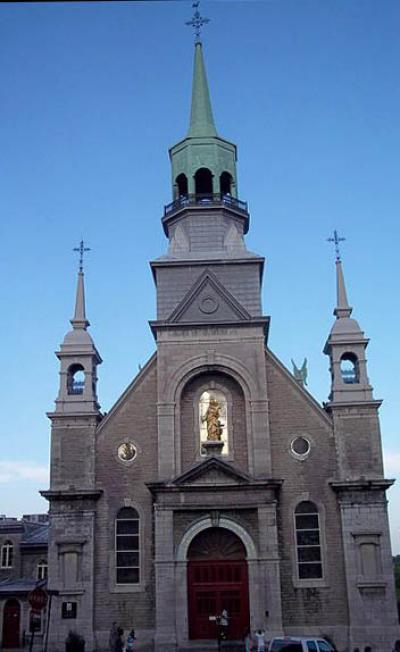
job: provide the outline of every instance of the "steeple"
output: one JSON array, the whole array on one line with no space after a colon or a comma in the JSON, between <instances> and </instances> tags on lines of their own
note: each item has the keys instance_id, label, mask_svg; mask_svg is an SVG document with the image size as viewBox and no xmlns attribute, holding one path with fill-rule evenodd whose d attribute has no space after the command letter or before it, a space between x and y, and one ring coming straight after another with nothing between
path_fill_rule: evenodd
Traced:
<instances>
[{"instance_id":1,"label":"steeple","mask_svg":"<svg viewBox=\"0 0 400 652\"><path fill-rule=\"evenodd\" d=\"M333 312L336 318L324 348L324 353L330 356L330 367L332 382L330 397L331 404L346 403L355 403L373 400L371 387L368 380L365 353L368 342L357 321L351 318L352 309L348 302L341 259L337 249L336 262L336 293L337 297L336 306ZM328 239L335 242L337 248L338 243L337 233L335 231L335 237Z\"/></svg>"},{"instance_id":2,"label":"steeple","mask_svg":"<svg viewBox=\"0 0 400 652\"><path fill-rule=\"evenodd\" d=\"M97 378L97 366L102 360L87 329L90 324L86 317L83 264L83 254L90 249L84 247L82 240L79 248L74 249L80 253L74 315L70 322L73 328L67 333L59 350L56 354L61 363L60 376L60 385L59 394L56 400L56 414L61 413L71 414L76 413L99 413L99 407L96 390Z\"/></svg>"},{"instance_id":3,"label":"steeple","mask_svg":"<svg viewBox=\"0 0 400 652\"><path fill-rule=\"evenodd\" d=\"M214 121L205 66L204 61L201 42L196 42L195 47L192 93L190 125L187 137L216 137L217 133Z\"/></svg>"},{"instance_id":4,"label":"steeple","mask_svg":"<svg viewBox=\"0 0 400 652\"><path fill-rule=\"evenodd\" d=\"M74 317L70 321L70 322L75 330L80 329L86 330L90 323L86 318L85 309L85 302L84 279L84 273L80 270L78 274L75 307Z\"/></svg>"},{"instance_id":5,"label":"steeple","mask_svg":"<svg viewBox=\"0 0 400 652\"><path fill-rule=\"evenodd\" d=\"M334 315L338 318L343 318L350 317L352 310L348 303L347 295L346 290L344 279L341 259L340 258L336 260L336 273L337 295L337 303L336 307L334 311Z\"/></svg>"},{"instance_id":6,"label":"steeple","mask_svg":"<svg viewBox=\"0 0 400 652\"><path fill-rule=\"evenodd\" d=\"M186 137L169 149L172 171L172 187L174 200L184 197L213 198L224 195L237 198L236 145L218 136L215 126L204 60L202 44L198 37L195 42L191 110L189 129Z\"/></svg>"}]
</instances>

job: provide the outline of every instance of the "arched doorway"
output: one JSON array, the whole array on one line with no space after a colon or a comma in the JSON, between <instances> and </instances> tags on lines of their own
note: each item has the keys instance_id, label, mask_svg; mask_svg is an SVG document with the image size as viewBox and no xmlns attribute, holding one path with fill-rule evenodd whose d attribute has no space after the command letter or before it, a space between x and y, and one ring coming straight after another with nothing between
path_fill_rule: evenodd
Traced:
<instances>
[{"instance_id":1,"label":"arched doorway","mask_svg":"<svg viewBox=\"0 0 400 652\"><path fill-rule=\"evenodd\" d=\"M10 599L5 602L3 617L3 623L2 644L3 648L15 648L20 646L20 602L16 599Z\"/></svg>"},{"instance_id":2,"label":"arched doorway","mask_svg":"<svg viewBox=\"0 0 400 652\"><path fill-rule=\"evenodd\" d=\"M249 606L248 573L245 547L237 535L225 528L211 527L199 533L192 541L188 551L188 589L189 611L189 639L215 639L217 634L216 624L213 618L220 615L225 608L228 612L229 622L226 634L229 640L242 639L244 632L249 626Z\"/></svg>"}]
</instances>

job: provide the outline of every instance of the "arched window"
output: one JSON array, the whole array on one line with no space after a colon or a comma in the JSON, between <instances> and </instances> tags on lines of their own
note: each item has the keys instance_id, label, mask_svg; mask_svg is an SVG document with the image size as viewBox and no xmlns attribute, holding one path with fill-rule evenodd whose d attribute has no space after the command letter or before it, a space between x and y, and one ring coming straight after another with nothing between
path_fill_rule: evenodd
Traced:
<instances>
[{"instance_id":1,"label":"arched window","mask_svg":"<svg viewBox=\"0 0 400 652\"><path fill-rule=\"evenodd\" d=\"M124 507L118 512L115 524L115 548L116 570L116 584L138 584L140 581L140 552L139 529L139 514L133 507Z\"/></svg>"},{"instance_id":2,"label":"arched window","mask_svg":"<svg viewBox=\"0 0 400 652\"><path fill-rule=\"evenodd\" d=\"M4 542L1 548L1 568L10 568L13 566L14 548L13 543L8 540Z\"/></svg>"},{"instance_id":3,"label":"arched window","mask_svg":"<svg viewBox=\"0 0 400 652\"><path fill-rule=\"evenodd\" d=\"M188 182L187 178L185 174L181 173L177 177L175 181L176 185L178 198L181 197L186 197L188 194Z\"/></svg>"},{"instance_id":4,"label":"arched window","mask_svg":"<svg viewBox=\"0 0 400 652\"><path fill-rule=\"evenodd\" d=\"M221 174L220 179L220 191L221 195L231 195L232 177L230 173L225 171Z\"/></svg>"},{"instance_id":5,"label":"arched window","mask_svg":"<svg viewBox=\"0 0 400 652\"><path fill-rule=\"evenodd\" d=\"M206 199L211 196L212 196L213 192L212 174L210 170L206 168L200 168L195 174L195 192L199 199Z\"/></svg>"},{"instance_id":6,"label":"arched window","mask_svg":"<svg viewBox=\"0 0 400 652\"><path fill-rule=\"evenodd\" d=\"M298 575L299 579L315 579L322 578L322 564L321 549L320 532L318 508L315 504L309 501L303 501L296 506L295 513L296 547L297 557Z\"/></svg>"},{"instance_id":7,"label":"arched window","mask_svg":"<svg viewBox=\"0 0 400 652\"><path fill-rule=\"evenodd\" d=\"M47 579L48 575L48 564L46 560L40 560L37 565L36 570L36 576L37 580L42 580Z\"/></svg>"},{"instance_id":8,"label":"arched window","mask_svg":"<svg viewBox=\"0 0 400 652\"><path fill-rule=\"evenodd\" d=\"M69 395L73 394L76 395L83 394L85 382L84 367L79 364L74 364L69 367L68 371L67 380L67 390Z\"/></svg>"},{"instance_id":9,"label":"arched window","mask_svg":"<svg viewBox=\"0 0 400 652\"><path fill-rule=\"evenodd\" d=\"M355 384L359 383L359 370L358 359L356 355L350 352L342 355L340 365L340 369L343 382L347 384Z\"/></svg>"}]
</instances>

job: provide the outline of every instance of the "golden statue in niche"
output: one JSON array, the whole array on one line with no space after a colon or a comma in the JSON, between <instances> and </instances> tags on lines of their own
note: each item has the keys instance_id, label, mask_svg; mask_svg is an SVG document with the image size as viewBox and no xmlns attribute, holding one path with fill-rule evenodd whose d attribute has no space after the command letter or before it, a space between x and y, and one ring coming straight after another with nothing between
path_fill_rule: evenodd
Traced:
<instances>
[{"instance_id":1,"label":"golden statue in niche","mask_svg":"<svg viewBox=\"0 0 400 652\"><path fill-rule=\"evenodd\" d=\"M207 441L221 441L221 438L223 431L224 424L220 420L220 415L221 407L219 403L214 396L210 396L209 404L205 415L201 417L202 422L207 421Z\"/></svg>"}]
</instances>

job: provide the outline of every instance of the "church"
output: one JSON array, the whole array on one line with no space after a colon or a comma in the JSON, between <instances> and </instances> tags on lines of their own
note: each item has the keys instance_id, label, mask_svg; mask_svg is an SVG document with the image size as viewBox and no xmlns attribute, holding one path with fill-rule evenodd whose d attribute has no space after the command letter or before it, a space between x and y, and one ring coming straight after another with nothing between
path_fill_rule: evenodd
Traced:
<instances>
[{"instance_id":1,"label":"church","mask_svg":"<svg viewBox=\"0 0 400 652\"><path fill-rule=\"evenodd\" d=\"M331 639L340 652L371 646L373 651L390 651L399 634L385 492L393 482L384 478L378 413L380 402L374 398L367 373L366 352L368 341L354 317L347 297L341 258L336 259L337 296L333 324L324 348L331 377L331 392L323 406L310 395L300 377L294 377L268 347L269 317L263 314L261 299L264 257L247 249L249 210L237 187L237 146L218 134L214 121L201 40L195 39L191 113L188 134L170 149L172 201L164 207L161 222L167 241L166 251L150 263L157 293L157 317L149 324L155 339L155 352L107 414L100 410L96 373L102 359L87 329L83 265L79 268L73 325L56 354L60 362L59 393L51 414L51 487L43 492L50 505L49 564L49 650L63 650L68 632L73 629L86 639L86 652L107 649L111 623L136 631L138 650L163 652L214 648L218 618L225 609L228 614L227 639L240 642L247 630L265 629L268 638L279 635L315 635Z\"/></svg>"}]
</instances>

